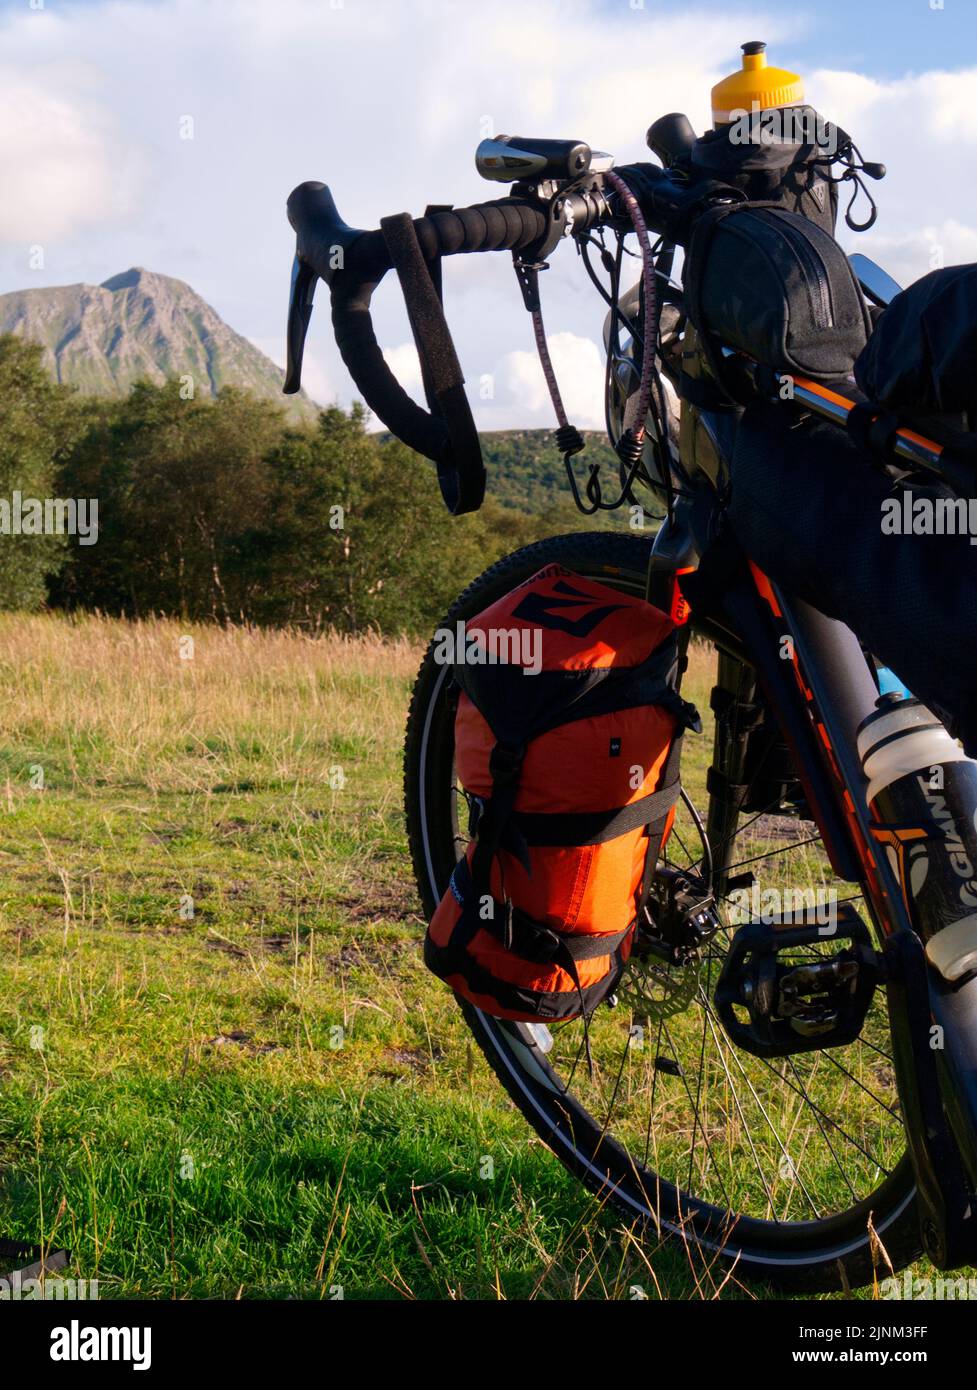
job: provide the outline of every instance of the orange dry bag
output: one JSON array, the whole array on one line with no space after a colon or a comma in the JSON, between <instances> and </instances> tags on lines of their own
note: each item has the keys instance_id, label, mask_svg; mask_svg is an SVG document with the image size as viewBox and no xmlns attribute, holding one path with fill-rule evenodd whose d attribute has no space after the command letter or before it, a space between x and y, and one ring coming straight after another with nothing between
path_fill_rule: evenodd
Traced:
<instances>
[{"instance_id":1,"label":"orange dry bag","mask_svg":"<svg viewBox=\"0 0 977 1390\"><path fill-rule=\"evenodd\" d=\"M698 716L676 693L677 645L672 620L649 603L551 565L445 637L459 693L455 727L456 772L471 805L471 841L430 924L423 950L428 967L467 1000L494 1016L526 1021L566 1019L591 1013L614 988L629 954L636 918L672 821L678 795L681 734Z\"/></svg>"}]
</instances>

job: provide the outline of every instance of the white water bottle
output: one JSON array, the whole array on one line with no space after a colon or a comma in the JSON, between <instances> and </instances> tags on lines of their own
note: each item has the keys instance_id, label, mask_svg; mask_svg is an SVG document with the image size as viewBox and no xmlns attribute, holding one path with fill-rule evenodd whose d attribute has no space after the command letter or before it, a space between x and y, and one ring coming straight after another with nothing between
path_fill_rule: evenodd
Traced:
<instances>
[{"instance_id":1,"label":"white water bottle","mask_svg":"<svg viewBox=\"0 0 977 1390\"><path fill-rule=\"evenodd\" d=\"M888 694L879 698L876 711L859 725L856 744L868 784L866 797L873 820L872 833L877 843L882 846L900 882L914 928L925 943L927 958L946 980L956 982L977 971L977 762L967 757L936 716L917 699Z\"/></svg>"}]
</instances>

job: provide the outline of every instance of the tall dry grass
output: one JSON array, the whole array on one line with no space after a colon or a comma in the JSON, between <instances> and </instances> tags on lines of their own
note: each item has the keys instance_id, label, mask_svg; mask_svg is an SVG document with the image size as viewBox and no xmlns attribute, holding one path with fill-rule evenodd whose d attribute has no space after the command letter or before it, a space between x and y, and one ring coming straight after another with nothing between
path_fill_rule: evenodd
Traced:
<instances>
[{"instance_id":1,"label":"tall dry grass","mask_svg":"<svg viewBox=\"0 0 977 1390\"><path fill-rule=\"evenodd\" d=\"M70 619L49 615L1 614L0 619L0 677L7 742L23 751L62 748L74 779L125 782L134 778L151 789L184 789L195 753L232 774L238 751L272 765L276 776L285 777L342 749L343 740L368 746L403 720L406 690L420 660L420 647L408 641L251 628L190 625L162 619L126 623L92 614Z\"/></svg>"}]
</instances>

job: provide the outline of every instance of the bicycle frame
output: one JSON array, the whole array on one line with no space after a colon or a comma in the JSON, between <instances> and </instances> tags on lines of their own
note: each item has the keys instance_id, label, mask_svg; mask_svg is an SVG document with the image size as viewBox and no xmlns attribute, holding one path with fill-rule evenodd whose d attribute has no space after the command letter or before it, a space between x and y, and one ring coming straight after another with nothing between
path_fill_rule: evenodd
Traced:
<instances>
[{"instance_id":1,"label":"bicycle frame","mask_svg":"<svg viewBox=\"0 0 977 1390\"><path fill-rule=\"evenodd\" d=\"M899 881L873 829L856 744L857 725L874 710L879 691L862 647L853 631L781 590L748 559L738 554L706 587L705 602L692 598L691 625L730 655L752 668L791 750L809 806L837 876L860 885L872 917L885 974L897 1085L916 1182L924 1248L938 1268L948 1269L977 1260L972 1194L977 1190L977 978L952 988L929 964L912 924ZM652 579L656 579L654 555L676 554L688 549L674 531L689 523L675 514L660 530L653 553ZM656 575L662 590L654 600L673 612L678 573L665 567Z\"/></svg>"}]
</instances>

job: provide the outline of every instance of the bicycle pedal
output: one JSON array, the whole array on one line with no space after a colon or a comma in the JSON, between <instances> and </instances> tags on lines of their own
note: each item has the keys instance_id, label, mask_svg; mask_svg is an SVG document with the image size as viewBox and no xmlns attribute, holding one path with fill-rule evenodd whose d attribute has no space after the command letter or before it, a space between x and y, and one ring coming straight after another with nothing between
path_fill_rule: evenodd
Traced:
<instances>
[{"instance_id":1,"label":"bicycle pedal","mask_svg":"<svg viewBox=\"0 0 977 1390\"><path fill-rule=\"evenodd\" d=\"M859 1037L883 971L867 927L851 904L840 904L824 919L823 909L802 908L798 913L772 915L745 923L734 934L714 996L717 1012L732 1043L759 1057L776 1057L849 1044ZM848 943L829 956L824 948L836 942Z\"/></svg>"}]
</instances>

